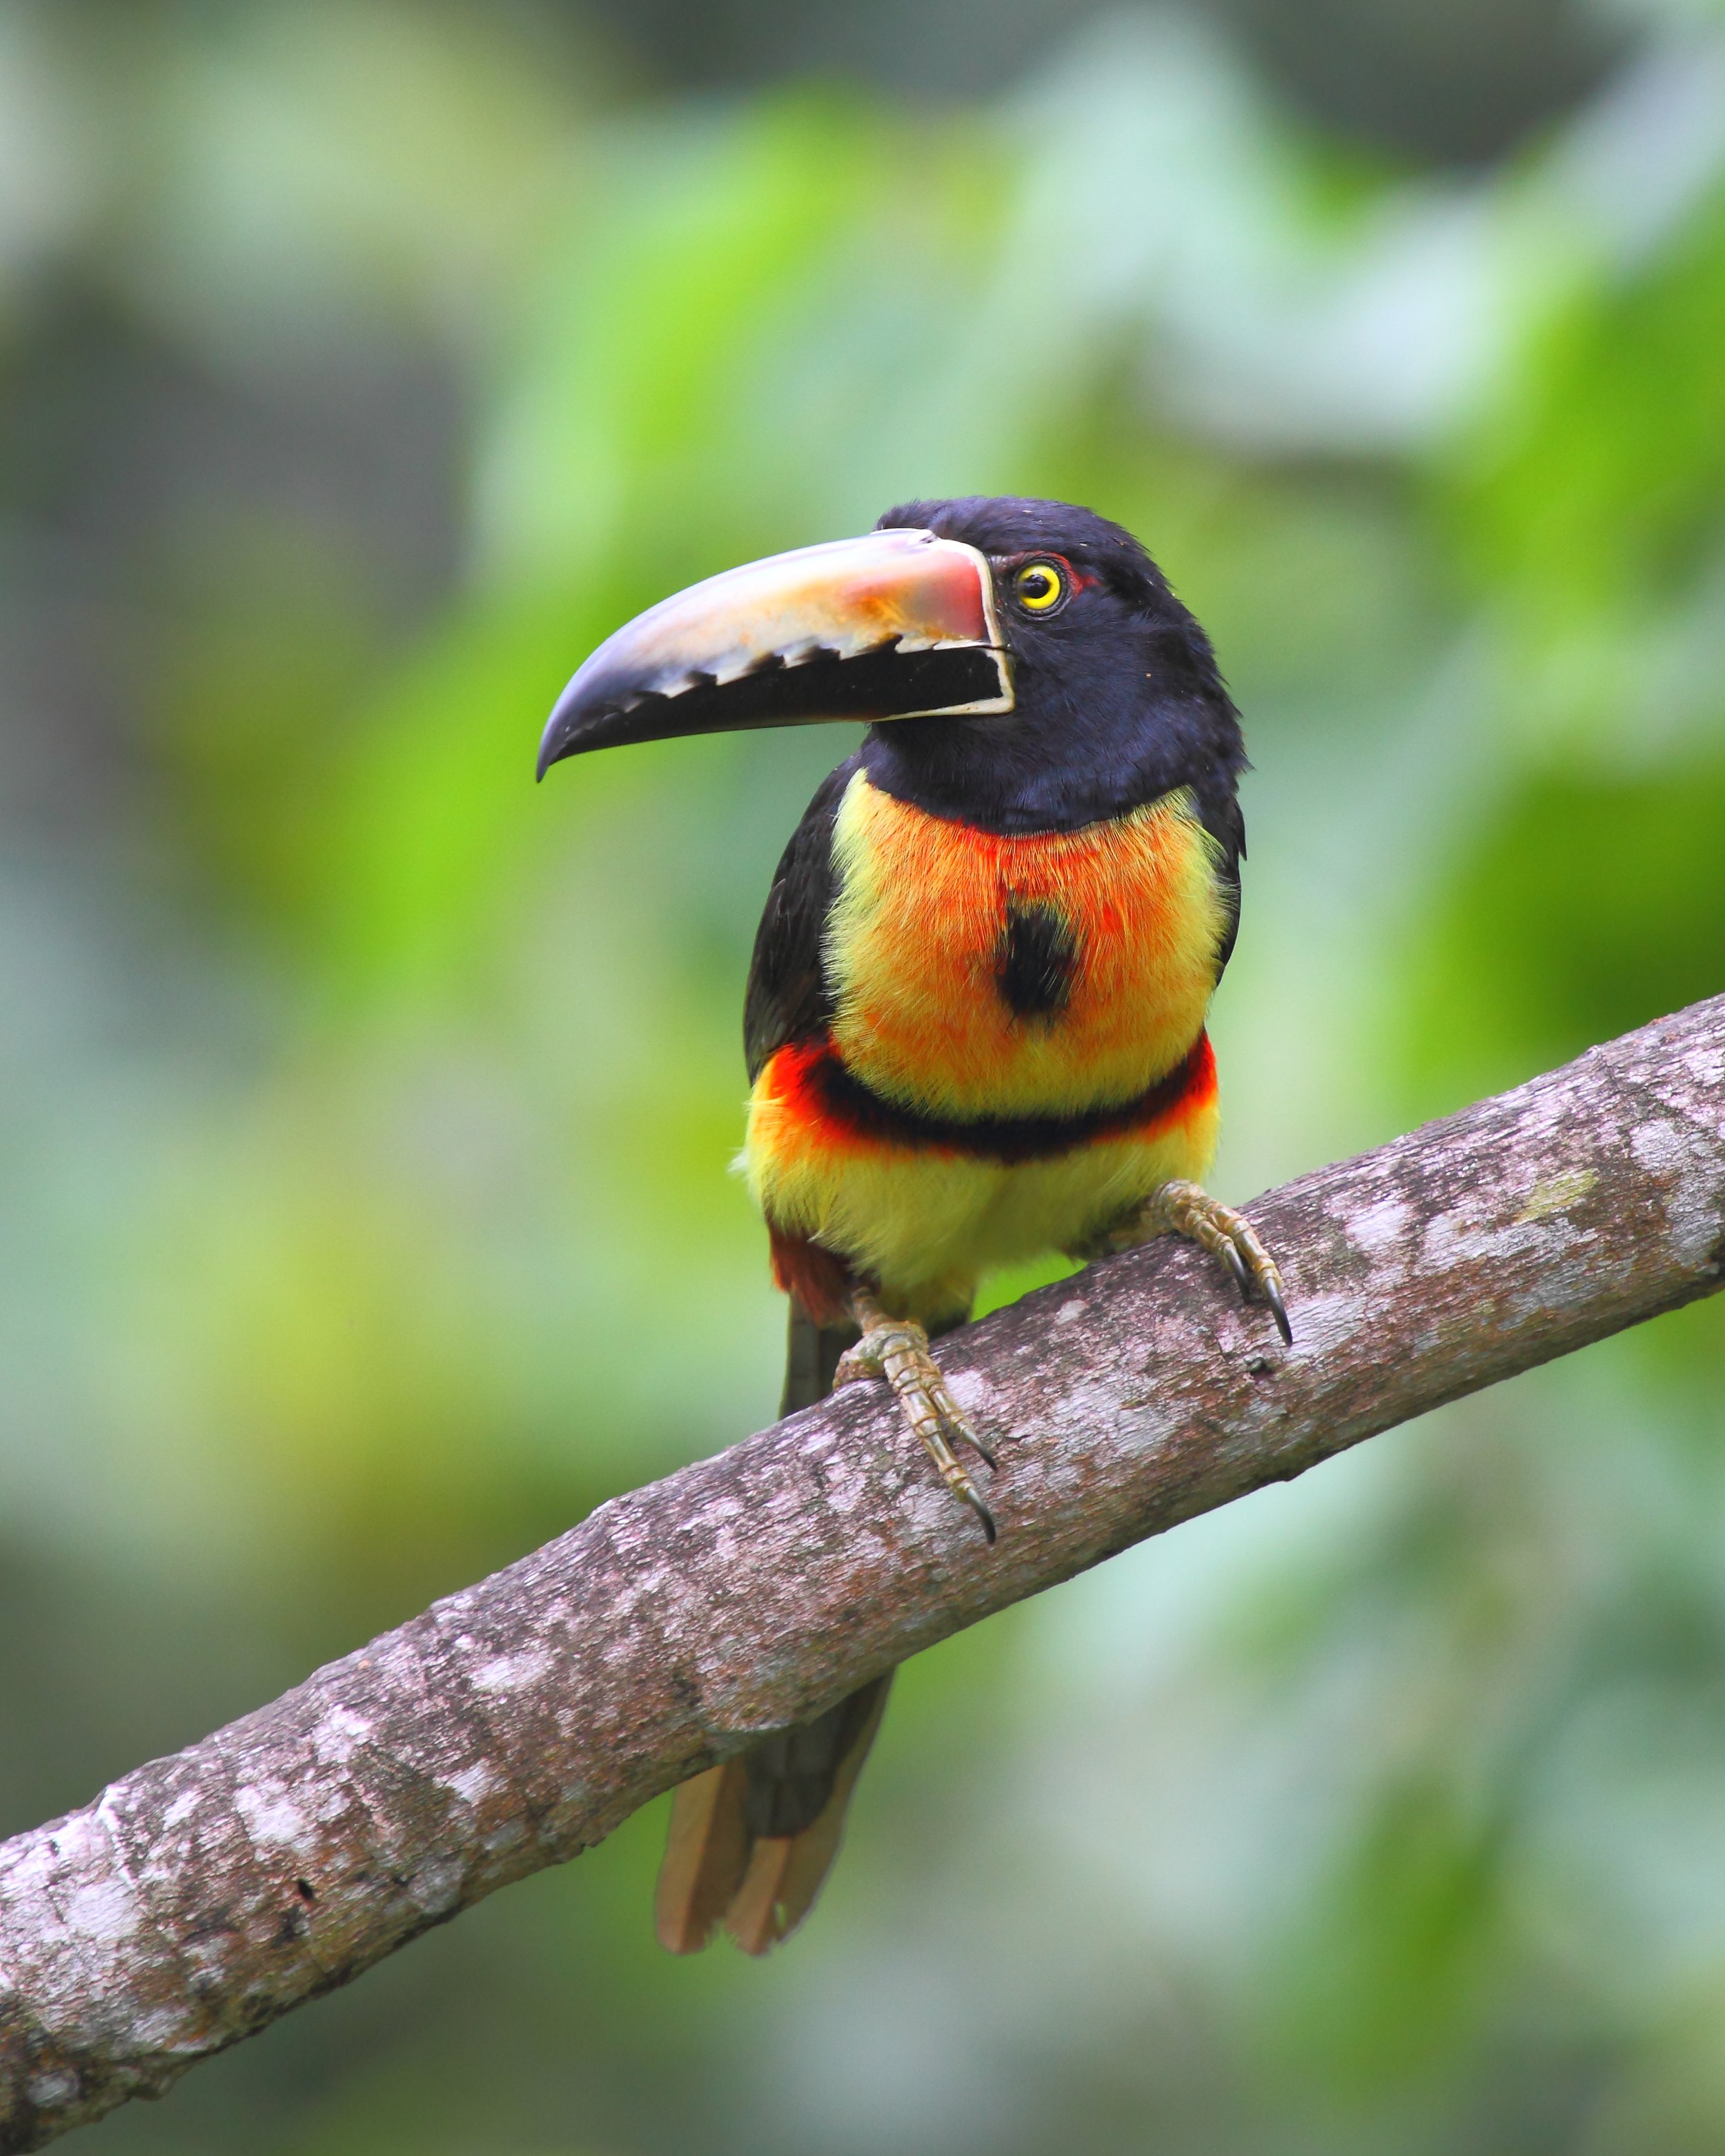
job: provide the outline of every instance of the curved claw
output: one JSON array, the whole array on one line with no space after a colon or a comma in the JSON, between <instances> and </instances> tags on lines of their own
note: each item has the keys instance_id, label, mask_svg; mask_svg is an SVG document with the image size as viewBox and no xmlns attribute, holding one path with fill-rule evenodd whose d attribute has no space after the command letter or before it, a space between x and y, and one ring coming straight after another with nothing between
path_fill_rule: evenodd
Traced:
<instances>
[{"instance_id":1,"label":"curved claw","mask_svg":"<svg viewBox=\"0 0 1725 2156\"><path fill-rule=\"evenodd\" d=\"M952 1485L955 1493L973 1510L978 1518L988 1544L993 1546L998 1539L998 1530L994 1517L978 1491L967 1476L963 1483Z\"/></svg>"},{"instance_id":2,"label":"curved claw","mask_svg":"<svg viewBox=\"0 0 1725 2156\"><path fill-rule=\"evenodd\" d=\"M1291 1348L1294 1343L1290 1320L1278 1276L1271 1271L1261 1276L1259 1282L1264 1298L1271 1311L1284 1344Z\"/></svg>"},{"instance_id":3,"label":"curved claw","mask_svg":"<svg viewBox=\"0 0 1725 2156\"><path fill-rule=\"evenodd\" d=\"M1229 1270L1244 1301L1248 1302L1251 1300L1252 1278L1245 1261L1235 1243L1230 1240L1224 1240L1219 1243L1217 1254Z\"/></svg>"},{"instance_id":4,"label":"curved claw","mask_svg":"<svg viewBox=\"0 0 1725 2156\"><path fill-rule=\"evenodd\" d=\"M994 1455L976 1435L943 1384L936 1394L936 1404L951 1435L972 1449L992 1472L997 1470L998 1464Z\"/></svg>"}]
</instances>

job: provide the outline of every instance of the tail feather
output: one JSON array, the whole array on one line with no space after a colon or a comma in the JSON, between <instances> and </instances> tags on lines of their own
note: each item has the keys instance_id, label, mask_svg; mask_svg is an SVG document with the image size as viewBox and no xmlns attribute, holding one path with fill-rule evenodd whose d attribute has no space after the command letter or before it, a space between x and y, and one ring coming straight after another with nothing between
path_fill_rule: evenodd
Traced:
<instances>
[{"instance_id":1,"label":"tail feather","mask_svg":"<svg viewBox=\"0 0 1725 2156\"><path fill-rule=\"evenodd\" d=\"M688 1954L702 1949L730 1906L749 1866L751 1839L746 1823L747 1778L743 1761L734 1759L698 1775L676 1789L665 1851L659 1871L655 1902L655 1928L660 1943L672 1953Z\"/></svg>"},{"instance_id":2,"label":"tail feather","mask_svg":"<svg viewBox=\"0 0 1725 2156\"><path fill-rule=\"evenodd\" d=\"M793 1835L763 1835L754 1841L746 1873L725 1917L726 1927L738 1946L751 1955L760 1955L788 1936L812 1907L839 1849L850 1798L883 1715L891 1680L891 1672L842 1702L844 1709L855 1709L855 1733L837 1766L825 1804L810 1825Z\"/></svg>"},{"instance_id":3,"label":"tail feather","mask_svg":"<svg viewBox=\"0 0 1725 2156\"><path fill-rule=\"evenodd\" d=\"M662 1946L680 1955L701 1950L721 1920L743 1951L757 1956L788 1935L813 1905L838 1850L848 1803L884 1711L891 1672L887 1672L814 1720L770 1733L744 1754L695 1777L675 1793L670 1831L656 1892L656 1931ZM856 1337L854 1329L818 1327L793 1301L783 1414L812 1404L829 1392L838 1358Z\"/></svg>"},{"instance_id":4,"label":"tail feather","mask_svg":"<svg viewBox=\"0 0 1725 2156\"><path fill-rule=\"evenodd\" d=\"M824 1327L816 1324L793 1299L790 1304L785 1378L779 1412L782 1418L826 1397L831 1392L837 1364L845 1351L860 1338L855 1326Z\"/></svg>"}]
</instances>

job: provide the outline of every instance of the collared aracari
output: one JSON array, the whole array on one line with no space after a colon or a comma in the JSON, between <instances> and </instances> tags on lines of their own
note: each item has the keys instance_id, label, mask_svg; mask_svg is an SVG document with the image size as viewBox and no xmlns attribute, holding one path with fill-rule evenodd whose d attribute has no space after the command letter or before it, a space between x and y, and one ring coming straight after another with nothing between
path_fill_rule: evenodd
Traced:
<instances>
[{"instance_id":1,"label":"collared aracari","mask_svg":"<svg viewBox=\"0 0 1725 2156\"><path fill-rule=\"evenodd\" d=\"M1236 786L1246 762L1239 723L1205 634L1135 537L1089 511L1038 500L975 498L904 503L866 536L805 548L719 575L655 606L609 638L570 680L544 732L539 767L595 748L716 731L853 719L867 724L861 746L822 783L778 866L755 946L743 1021L752 1093L742 1168L768 1226L774 1278L791 1299L785 1413L851 1379L886 1378L942 1476L993 1542L996 1523L961 1450L994 1464L945 1385L929 1342L968 1317L982 1273L1055 1250L1086 1259L1170 1230L1199 1241L1291 1338L1278 1270L1245 1219L1201 1190L1218 1133L1217 1078L1204 1020L1235 936L1244 834ZM811 1722L772 1733L677 1791L656 1903L659 1937L674 1952L698 1949L719 1922L752 1954L783 1938L809 1908L836 1851L846 1804L883 1709L890 1672Z\"/></svg>"}]
</instances>

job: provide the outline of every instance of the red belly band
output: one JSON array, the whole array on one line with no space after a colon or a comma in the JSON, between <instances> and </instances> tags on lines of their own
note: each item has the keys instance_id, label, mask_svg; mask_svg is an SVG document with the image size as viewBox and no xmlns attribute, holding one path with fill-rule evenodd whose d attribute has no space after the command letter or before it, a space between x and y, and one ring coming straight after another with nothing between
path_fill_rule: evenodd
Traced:
<instances>
[{"instance_id":1,"label":"red belly band","mask_svg":"<svg viewBox=\"0 0 1725 2156\"><path fill-rule=\"evenodd\" d=\"M1094 1140L1143 1132L1209 1101L1217 1090L1214 1057L1206 1033L1202 1032L1182 1061L1151 1086L1126 1101L1067 1115L963 1118L935 1116L901 1106L871 1089L849 1071L827 1038L784 1047L772 1058L766 1076L777 1106L811 1134L818 1132L838 1143L867 1142L894 1149L959 1156L1009 1165L1049 1159Z\"/></svg>"}]
</instances>

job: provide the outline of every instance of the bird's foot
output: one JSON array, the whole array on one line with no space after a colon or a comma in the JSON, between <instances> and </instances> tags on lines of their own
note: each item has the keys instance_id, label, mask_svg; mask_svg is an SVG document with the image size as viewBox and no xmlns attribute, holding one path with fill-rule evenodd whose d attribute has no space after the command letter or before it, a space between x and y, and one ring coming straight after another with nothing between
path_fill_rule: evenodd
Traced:
<instances>
[{"instance_id":1,"label":"bird's foot","mask_svg":"<svg viewBox=\"0 0 1725 2156\"><path fill-rule=\"evenodd\" d=\"M998 1532L992 1512L953 1449L954 1440L970 1447L993 1470L996 1460L970 1429L930 1350L927 1332L913 1321L890 1317L865 1291L858 1290L853 1305L862 1337L841 1357L834 1375L834 1388L866 1378L885 1378L895 1391L912 1430L931 1456L950 1491L976 1513L991 1545Z\"/></svg>"},{"instance_id":2,"label":"bird's foot","mask_svg":"<svg viewBox=\"0 0 1725 2156\"><path fill-rule=\"evenodd\" d=\"M1169 1231L1200 1245L1222 1263L1248 1302L1255 1293L1268 1306L1285 1345L1293 1345L1281 1270L1247 1219L1189 1181L1173 1180L1158 1188L1118 1238L1110 1238L1111 1247L1122 1248Z\"/></svg>"}]
</instances>

